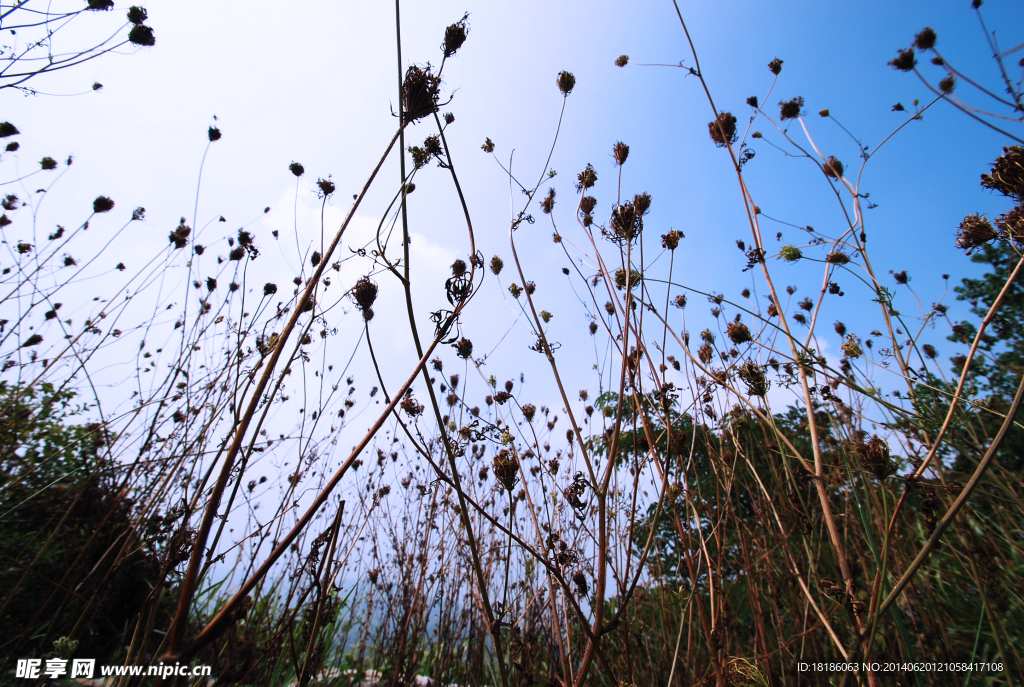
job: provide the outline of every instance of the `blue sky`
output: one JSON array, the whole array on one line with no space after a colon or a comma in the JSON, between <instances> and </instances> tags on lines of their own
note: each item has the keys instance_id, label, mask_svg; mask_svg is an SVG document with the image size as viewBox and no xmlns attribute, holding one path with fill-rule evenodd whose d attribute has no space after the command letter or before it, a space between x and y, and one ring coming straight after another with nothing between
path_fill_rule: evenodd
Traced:
<instances>
[{"instance_id":1,"label":"blue sky","mask_svg":"<svg viewBox=\"0 0 1024 687\"><path fill-rule=\"evenodd\" d=\"M326 211L328 232L335 227L395 128L396 66L393 6L387 3L156 2L146 4L158 44L130 55L110 56L30 84L44 93L77 93L98 80L104 89L75 98L5 96L4 116L24 132L15 163L28 170L43 155L76 158L40 222L72 221L101 192L117 200L116 212L95 222L97 233L113 230L135 206L147 207L147 218L117 244L118 259L140 261L163 243L181 215L191 218L207 126L217 124L225 134L207 156L198 204L199 225L224 214L229 230L248 223L270 259L252 266L283 283L298 266L290 231L297 225L302 249L319 240L319 210L313 182L330 174L339 188ZM678 68L640 67L635 63L693 63L671 2L464 2L406 2L403 7L403 65L438 61L444 27L470 11L470 39L443 72L456 121L447 133L484 255L508 257L509 190L503 171L478 146L490 136L501 160L527 179L538 178L563 104L553 79L564 68L577 76L551 163L559 201L555 214L567 237L582 239L570 216L575 175L590 161L599 173L597 221L605 222L614 196L611 145L620 139L632 147L623 175L623 195L646 191L655 198L646 229L653 239L673 226L687 235L677 256L677 275L689 285L735 298L751 279L735 240L751 240L728 156L707 139L711 111L697 80ZM748 95L763 98L772 81L766 63L780 57L785 66L765 109L776 117L778 100L804 96L807 123L821 148L853 168L858 150L846 133L814 113L825 107L857 137L872 147L908 117L890 109L928 95L915 77L885 65L925 25L937 30L940 49L957 67L998 89L997 73L969 2L951 2L696 2L680 3L717 105L746 121ZM867 166L861 187L879 207L868 211L869 246L877 272L908 270L925 306L943 293L942 273L960 276L978 271L954 246L954 229L967 212L999 213L1010 206L979 187L978 178L1008 141L941 103L894 138ZM444 302L441 287L452 259L465 256L464 231L456 199L443 169L422 170L410 206L420 319ZM771 217L828 231L843 221L824 179L807 160L788 159L762 141L753 141L757 156L745 169L756 203ZM592 353L584 316L560 272L567 259L550 241L551 226L541 221L519 231L520 246L529 246L541 306L553 312L552 337L566 343L565 359L579 363L574 385L587 386ZM490 282L465 321L479 352L491 350L515 319L507 297ZM551 392L541 357L525 349L533 337L520 326L502 344L503 363L489 368L499 379L517 377L521 369ZM383 279L378 336L393 355L410 362L411 344L402 332L399 289ZM869 294L845 283L847 296L826 306L823 333L840 317L859 333L879 325ZM398 165L391 159L361 209L352 238L369 235L395 189ZM987 23L1008 47L1021 40L1024 10L1019 3L993 0L983 6ZM820 264L775 267L780 284L799 284L797 299L820 285ZM81 39L121 24L123 9L78 21ZM693 332L711 324L707 304L692 298L687 325ZM418 143L431 127L422 123L409 130L407 144ZM294 160L306 167L297 187L286 167ZM776 144L780 138L765 121L754 125ZM780 224L784 244L805 236ZM622 53L633 62L622 70L612 63ZM272 229L289 238L273 248ZM354 315L340 326L359 332ZM930 342L943 344L945 332L936 331Z\"/></svg>"}]
</instances>

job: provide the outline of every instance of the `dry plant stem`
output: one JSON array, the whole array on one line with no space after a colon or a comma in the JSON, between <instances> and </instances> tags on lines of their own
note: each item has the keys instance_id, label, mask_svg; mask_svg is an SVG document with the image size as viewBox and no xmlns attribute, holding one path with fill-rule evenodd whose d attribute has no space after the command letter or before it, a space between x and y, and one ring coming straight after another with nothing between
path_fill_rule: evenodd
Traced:
<instances>
[{"instance_id":1,"label":"dry plant stem","mask_svg":"<svg viewBox=\"0 0 1024 687\"><path fill-rule=\"evenodd\" d=\"M854 581L846 554L836 526L824 483L821 450L817 433L817 424L813 410L804 366L798 362L797 366L803 391L811 445L814 456L814 466L815 482L823 515L829 535L848 593L852 595L855 591ZM763 250L761 238L756 218L751 209L753 203L730 144L729 150L744 198L744 203L757 247ZM718 112L705 80L700 72L699 59L678 5L677 0L672 0L686 36L697 67L698 77L714 113L717 119ZM784 314L780 309L779 317L792 351L794 359L798 358L797 348ZM781 304L765 262L761 260L762 268L773 299L776 304ZM872 687L877 683L873 671L868 677ZM857 616L856 621L859 631L863 631L863 621Z\"/></svg>"},{"instance_id":2,"label":"dry plant stem","mask_svg":"<svg viewBox=\"0 0 1024 687\"><path fill-rule=\"evenodd\" d=\"M272 376L285 344L296 324L306 302L311 302L323 270L327 267L334 252L360 203L400 135L404 127L399 127L353 205L301 297L298 301L288 322L282 331L278 342L270 356L260 382L253 391L249 404L237 428L220 475L213 489L196 538L188 568L182 583L181 595L173 624L170 633L168 656L174 659L181 651L192 599L195 594L200 566L207 539L236 459L253 416L262 399L263 392Z\"/></svg>"},{"instance_id":3,"label":"dry plant stem","mask_svg":"<svg viewBox=\"0 0 1024 687\"><path fill-rule=\"evenodd\" d=\"M321 570L318 576L319 588L319 597L314 621L305 651L305 656L299 677L299 686L304 687L309 681L308 670L320 625L321 616L325 602L330 591L330 586L333 558L341 521L344 512L345 502L341 501L332 527L330 544L325 557L321 564Z\"/></svg>"},{"instance_id":4,"label":"dry plant stem","mask_svg":"<svg viewBox=\"0 0 1024 687\"><path fill-rule=\"evenodd\" d=\"M952 504L943 518L937 523L934 531L924 546L904 572L869 620L871 624L895 601L938 543L943 533L964 505L979 483L1011 426L1024 396L1024 377L1022 377L1013 401L999 430L978 466L956 500Z\"/></svg>"}]
</instances>

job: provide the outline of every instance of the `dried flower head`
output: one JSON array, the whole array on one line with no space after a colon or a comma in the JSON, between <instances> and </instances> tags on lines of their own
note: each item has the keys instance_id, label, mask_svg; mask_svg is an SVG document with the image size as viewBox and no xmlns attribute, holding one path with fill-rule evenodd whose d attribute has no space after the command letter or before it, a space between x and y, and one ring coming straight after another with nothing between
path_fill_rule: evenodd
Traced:
<instances>
[{"instance_id":1,"label":"dried flower head","mask_svg":"<svg viewBox=\"0 0 1024 687\"><path fill-rule=\"evenodd\" d=\"M778 58L774 58L768 65L769 70L776 76L781 72L783 61Z\"/></svg>"},{"instance_id":2,"label":"dried flower head","mask_svg":"<svg viewBox=\"0 0 1024 687\"><path fill-rule=\"evenodd\" d=\"M104 196L98 196L93 203L93 209L94 213L105 213L110 211L115 205L114 201L108 197Z\"/></svg>"},{"instance_id":3,"label":"dried flower head","mask_svg":"<svg viewBox=\"0 0 1024 687\"><path fill-rule=\"evenodd\" d=\"M355 301L357 306L364 313L364 319L368 320L373 316L366 317L367 312L372 312L371 307L375 301L378 293L378 287L368 276L364 276L357 281L351 292L352 296Z\"/></svg>"},{"instance_id":4,"label":"dried flower head","mask_svg":"<svg viewBox=\"0 0 1024 687\"><path fill-rule=\"evenodd\" d=\"M179 226L169 234L169 241L174 244L176 249L184 248L187 244L187 239L192 229L184 224L184 218L181 218Z\"/></svg>"},{"instance_id":5,"label":"dried flower head","mask_svg":"<svg viewBox=\"0 0 1024 687\"><path fill-rule=\"evenodd\" d=\"M673 305L678 308L683 309L687 303L687 299L685 294L678 294L673 300Z\"/></svg>"},{"instance_id":6,"label":"dried flower head","mask_svg":"<svg viewBox=\"0 0 1024 687\"><path fill-rule=\"evenodd\" d=\"M765 396L770 387L770 383L765 374L763 367L752 361L748 360L737 368L737 374L746 386L747 393L752 396Z\"/></svg>"},{"instance_id":7,"label":"dried flower head","mask_svg":"<svg viewBox=\"0 0 1024 687\"><path fill-rule=\"evenodd\" d=\"M751 96L747 98L746 103L751 107L757 109L759 101L757 96Z\"/></svg>"},{"instance_id":8,"label":"dried flower head","mask_svg":"<svg viewBox=\"0 0 1024 687\"><path fill-rule=\"evenodd\" d=\"M958 247L964 250L969 254L986 243L998 237L998 233L994 229L988 219L977 214L973 214L965 217L959 226L956 236L956 243Z\"/></svg>"},{"instance_id":9,"label":"dried flower head","mask_svg":"<svg viewBox=\"0 0 1024 687\"><path fill-rule=\"evenodd\" d=\"M502 449L494 458L492 464L495 477L499 484L511 493L519 482L518 471L519 471L518 464L513 454L507 449Z\"/></svg>"},{"instance_id":10,"label":"dried flower head","mask_svg":"<svg viewBox=\"0 0 1024 687\"><path fill-rule=\"evenodd\" d=\"M498 255L492 257L490 264L490 268L491 272L495 275L499 275L502 270L503 266L503 262Z\"/></svg>"},{"instance_id":11,"label":"dried flower head","mask_svg":"<svg viewBox=\"0 0 1024 687\"><path fill-rule=\"evenodd\" d=\"M897 58L891 60L888 64L897 70L901 71L908 72L914 69L917 63L913 48L899 49Z\"/></svg>"},{"instance_id":12,"label":"dried flower head","mask_svg":"<svg viewBox=\"0 0 1024 687\"><path fill-rule=\"evenodd\" d=\"M952 91L955 87L956 83L956 77L953 75L949 75L938 82L938 86L940 91L944 93L948 93Z\"/></svg>"},{"instance_id":13,"label":"dried flower head","mask_svg":"<svg viewBox=\"0 0 1024 687\"><path fill-rule=\"evenodd\" d=\"M624 67L628 64L629 60L629 56L622 53L615 61L615 65L619 67Z\"/></svg>"},{"instance_id":14,"label":"dried flower head","mask_svg":"<svg viewBox=\"0 0 1024 687\"><path fill-rule=\"evenodd\" d=\"M841 265L846 264L850 262L850 257L846 254L838 250L833 250L826 257L826 262Z\"/></svg>"},{"instance_id":15,"label":"dried flower head","mask_svg":"<svg viewBox=\"0 0 1024 687\"><path fill-rule=\"evenodd\" d=\"M592 165L589 162L586 167L582 172L578 174L578 182L575 190L580 191L593 187L597 180L597 175Z\"/></svg>"},{"instance_id":16,"label":"dried flower head","mask_svg":"<svg viewBox=\"0 0 1024 687\"><path fill-rule=\"evenodd\" d=\"M613 147L613 156L617 165L622 166L627 159L629 154L629 146L619 140Z\"/></svg>"},{"instance_id":17,"label":"dried flower head","mask_svg":"<svg viewBox=\"0 0 1024 687\"><path fill-rule=\"evenodd\" d=\"M737 137L737 119L731 112L720 112L716 118L708 124L709 133L710 137L717 147L725 147L735 142Z\"/></svg>"},{"instance_id":18,"label":"dried flower head","mask_svg":"<svg viewBox=\"0 0 1024 687\"><path fill-rule=\"evenodd\" d=\"M57 162L51 157L46 156L41 159L40 164L42 170L49 171L55 169L57 166Z\"/></svg>"},{"instance_id":19,"label":"dried flower head","mask_svg":"<svg viewBox=\"0 0 1024 687\"><path fill-rule=\"evenodd\" d=\"M672 228L668 233L661 236L663 248L674 251L678 246L682 233Z\"/></svg>"},{"instance_id":20,"label":"dried flower head","mask_svg":"<svg viewBox=\"0 0 1024 687\"><path fill-rule=\"evenodd\" d=\"M840 348L844 355L849 358L857 358L863 356L863 351L861 347L859 338L852 334L847 334L845 342L841 344ZM838 332L839 327L837 327Z\"/></svg>"},{"instance_id":21,"label":"dried flower head","mask_svg":"<svg viewBox=\"0 0 1024 687\"><path fill-rule=\"evenodd\" d=\"M567 97L571 92L575 86L576 80L573 74L567 71L560 71L557 77L556 83L560 92Z\"/></svg>"},{"instance_id":22,"label":"dried flower head","mask_svg":"<svg viewBox=\"0 0 1024 687\"><path fill-rule=\"evenodd\" d=\"M556 193L554 188L550 188L545 198L540 203L542 209L545 214L551 214L554 206Z\"/></svg>"},{"instance_id":23,"label":"dried flower head","mask_svg":"<svg viewBox=\"0 0 1024 687\"><path fill-rule=\"evenodd\" d=\"M843 176L844 166L838 159L831 155L823 165L824 169L825 175L831 178L839 179Z\"/></svg>"},{"instance_id":24,"label":"dried flower head","mask_svg":"<svg viewBox=\"0 0 1024 687\"><path fill-rule=\"evenodd\" d=\"M325 198L333 194L336 188L335 184L329 179L318 179L317 184L319 191L319 197Z\"/></svg>"},{"instance_id":25,"label":"dried flower head","mask_svg":"<svg viewBox=\"0 0 1024 687\"><path fill-rule=\"evenodd\" d=\"M468 12L459 21L448 26L445 31L444 40L441 47L445 59L453 56L462 46L467 38L468 30L467 24Z\"/></svg>"},{"instance_id":26,"label":"dried flower head","mask_svg":"<svg viewBox=\"0 0 1024 687\"><path fill-rule=\"evenodd\" d=\"M494 142L488 137L485 140L484 144L482 144L481 149L486 153L493 153L495 146Z\"/></svg>"},{"instance_id":27,"label":"dried flower head","mask_svg":"<svg viewBox=\"0 0 1024 687\"><path fill-rule=\"evenodd\" d=\"M416 401L412 394L412 389L409 389L400 404L400 406L405 413L411 418L421 415L424 409L424 406Z\"/></svg>"},{"instance_id":28,"label":"dried flower head","mask_svg":"<svg viewBox=\"0 0 1024 687\"><path fill-rule=\"evenodd\" d=\"M592 196L583 196L580 203L580 211L585 214L589 214L593 211L596 206L597 200Z\"/></svg>"},{"instance_id":29,"label":"dried flower head","mask_svg":"<svg viewBox=\"0 0 1024 687\"><path fill-rule=\"evenodd\" d=\"M875 434L869 442L858 442L854 447L863 468L881 481L894 474L898 468L898 464L891 459L888 444Z\"/></svg>"},{"instance_id":30,"label":"dried flower head","mask_svg":"<svg viewBox=\"0 0 1024 687\"><path fill-rule=\"evenodd\" d=\"M937 356L937 352L934 346L930 344L924 344L922 347L922 351L927 358L934 360Z\"/></svg>"},{"instance_id":31,"label":"dried flower head","mask_svg":"<svg viewBox=\"0 0 1024 687\"><path fill-rule=\"evenodd\" d=\"M1024 201L1024 147L1015 145L1003 148L1003 154L994 163L989 174L983 174L981 178L981 186L998 191L1014 199L1019 203Z\"/></svg>"},{"instance_id":32,"label":"dried flower head","mask_svg":"<svg viewBox=\"0 0 1024 687\"><path fill-rule=\"evenodd\" d=\"M935 31L931 27L927 27L916 35L914 41L914 47L920 50L928 50L933 48L937 41L937 36Z\"/></svg>"},{"instance_id":33,"label":"dried flower head","mask_svg":"<svg viewBox=\"0 0 1024 687\"><path fill-rule=\"evenodd\" d=\"M146 9L138 6L131 6L127 13L127 18L130 23L137 25L143 24L148 18L148 13Z\"/></svg>"},{"instance_id":34,"label":"dried flower head","mask_svg":"<svg viewBox=\"0 0 1024 687\"><path fill-rule=\"evenodd\" d=\"M999 229L1001 236L1008 238L1016 242L1020 242L1024 237L1024 204L1016 206L1009 211L1000 215L995 221L995 226Z\"/></svg>"},{"instance_id":35,"label":"dried flower head","mask_svg":"<svg viewBox=\"0 0 1024 687\"><path fill-rule=\"evenodd\" d=\"M747 325L741 322L735 321L728 324L726 328L726 334L731 341L736 345L740 345L752 341L752 337Z\"/></svg>"},{"instance_id":36,"label":"dried flower head","mask_svg":"<svg viewBox=\"0 0 1024 687\"><path fill-rule=\"evenodd\" d=\"M219 140L222 136L222 134L218 127L212 126L208 128L208 138L210 142Z\"/></svg>"},{"instance_id":37,"label":"dried flower head","mask_svg":"<svg viewBox=\"0 0 1024 687\"><path fill-rule=\"evenodd\" d=\"M108 11L114 8L114 0L87 0L87 10L98 11Z\"/></svg>"},{"instance_id":38,"label":"dried flower head","mask_svg":"<svg viewBox=\"0 0 1024 687\"><path fill-rule=\"evenodd\" d=\"M704 343L698 350L698 358L705 364L709 364L713 357L714 352L710 344Z\"/></svg>"},{"instance_id":39,"label":"dried flower head","mask_svg":"<svg viewBox=\"0 0 1024 687\"><path fill-rule=\"evenodd\" d=\"M289 166L289 170L297 177L301 177L304 173L304 168L302 164L293 161Z\"/></svg>"},{"instance_id":40,"label":"dried flower head","mask_svg":"<svg viewBox=\"0 0 1024 687\"><path fill-rule=\"evenodd\" d=\"M462 337L461 339L452 345L456 350L458 357L468 360L472 356L473 346L472 341L465 337Z\"/></svg>"},{"instance_id":41,"label":"dried flower head","mask_svg":"<svg viewBox=\"0 0 1024 687\"><path fill-rule=\"evenodd\" d=\"M439 96L440 78L431 73L429 65L424 69L414 65L409 67L403 81L401 102L402 100L403 124L412 123L435 112Z\"/></svg>"},{"instance_id":42,"label":"dried flower head","mask_svg":"<svg viewBox=\"0 0 1024 687\"><path fill-rule=\"evenodd\" d=\"M279 288L275 285L277 284L267 282L264 286L263 289L264 296L269 296L275 294Z\"/></svg>"},{"instance_id":43,"label":"dried flower head","mask_svg":"<svg viewBox=\"0 0 1024 687\"><path fill-rule=\"evenodd\" d=\"M780 102L780 119L783 120L798 118L804 105L804 100L802 96L799 96L787 101Z\"/></svg>"},{"instance_id":44,"label":"dried flower head","mask_svg":"<svg viewBox=\"0 0 1024 687\"><path fill-rule=\"evenodd\" d=\"M0 123L0 138L6 138L20 133L16 126L9 122L5 121Z\"/></svg>"}]
</instances>

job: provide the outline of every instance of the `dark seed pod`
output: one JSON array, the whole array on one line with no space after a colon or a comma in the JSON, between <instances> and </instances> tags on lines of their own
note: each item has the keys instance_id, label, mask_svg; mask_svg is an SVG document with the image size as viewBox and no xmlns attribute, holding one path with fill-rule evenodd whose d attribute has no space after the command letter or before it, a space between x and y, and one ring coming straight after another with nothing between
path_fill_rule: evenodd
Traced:
<instances>
[{"instance_id":1,"label":"dark seed pod","mask_svg":"<svg viewBox=\"0 0 1024 687\"><path fill-rule=\"evenodd\" d=\"M716 118L708 124L709 133L710 137L717 147L725 147L735 142L737 137L737 118L729 112L720 112Z\"/></svg>"},{"instance_id":2,"label":"dark seed pod","mask_svg":"<svg viewBox=\"0 0 1024 687\"><path fill-rule=\"evenodd\" d=\"M622 166L627 159L629 154L629 146L619 140L613 147L613 156L617 165Z\"/></svg>"},{"instance_id":3,"label":"dark seed pod","mask_svg":"<svg viewBox=\"0 0 1024 687\"><path fill-rule=\"evenodd\" d=\"M467 24L468 14L467 12L461 20L447 27L441 49L445 59L453 56L462 46L467 38L468 30Z\"/></svg>"},{"instance_id":4,"label":"dark seed pod","mask_svg":"<svg viewBox=\"0 0 1024 687\"><path fill-rule=\"evenodd\" d=\"M780 102L780 119L783 120L791 119L799 117L805 101L801 95L788 101Z\"/></svg>"},{"instance_id":5,"label":"dark seed pod","mask_svg":"<svg viewBox=\"0 0 1024 687\"><path fill-rule=\"evenodd\" d=\"M304 174L304 167L299 163L293 161L289 166L289 170L293 173L294 176L299 177Z\"/></svg>"},{"instance_id":6,"label":"dark seed pod","mask_svg":"<svg viewBox=\"0 0 1024 687\"><path fill-rule=\"evenodd\" d=\"M409 67L403 80L402 95L403 123L412 123L435 112L439 96L440 78L431 73L429 69L422 69L414 65Z\"/></svg>"},{"instance_id":7,"label":"dark seed pod","mask_svg":"<svg viewBox=\"0 0 1024 687\"><path fill-rule=\"evenodd\" d=\"M148 18L148 13L146 9L138 6L131 6L127 13L127 18L130 23L137 25L143 24Z\"/></svg>"},{"instance_id":8,"label":"dark seed pod","mask_svg":"<svg viewBox=\"0 0 1024 687\"><path fill-rule=\"evenodd\" d=\"M352 291L352 295L358 308L365 313L372 306L376 299L378 291L377 285L366 276L358 280Z\"/></svg>"},{"instance_id":9,"label":"dark seed pod","mask_svg":"<svg viewBox=\"0 0 1024 687\"><path fill-rule=\"evenodd\" d=\"M897 70L907 72L913 70L917 63L913 48L899 49L897 58L891 60L888 64Z\"/></svg>"},{"instance_id":10,"label":"dark seed pod","mask_svg":"<svg viewBox=\"0 0 1024 687\"><path fill-rule=\"evenodd\" d=\"M94 213L105 213L112 210L115 204L113 200L105 196L99 196L94 200L93 207Z\"/></svg>"},{"instance_id":11,"label":"dark seed pod","mask_svg":"<svg viewBox=\"0 0 1024 687\"><path fill-rule=\"evenodd\" d=\"M1004 147L1004 152L994 163L989 174L983 174L981 178L981 186L998 191L1014 199L1019 203L1024 201L1024 147L1017 145Z\"/></svg>"},{"instance_id":12,"label":"dark seed pod","mask_svg":"<svg viewBox=\"0 0 1024 687\"><path fill-rule=\"evenodd\" d=\"M219 140L222 136L222 134L218 127L214 127L210 126L208 130L208 138L211 142Z\"/></svg>"},{"instance_id":13,"label":"dark seed pod","mask_svg":"<svg viewBox=\"0 0 1024 687\"><path fill-rule=\"evenodd\" d=\"M994 229L988 219L976 214L965 216L958 229L956 241L957 246L970 254L986 243L998 237L998 233Z\"/></svg>"},{"instance_id":14,"label":"dark seed pod","mask_svg":"<svg viewBox=\"0 0 1024 687\"><path fill-rule=\"evenodd\" d=\"M935 31L931 27L927 27L916 35L914 41L914 46L920 50L928 50L933 48L937 41L937 36Z\"/></svg>"},{"instance_id":15,"label":"dark seed pod","mask_svg":"<svg viewBox=\"0 0 1024 687\"><path fill-rule=\"evenodd\" d=\"M844 166L838 159L831 155L823 166L824 168L825 175L831 178L839 179L843 176Z\"/></svg>"},{"instance_id":16,"label":"dark seed pod","mask_svg":"<svg viewBox=\"0 0 1024 687\"><path fill-rule=\"evenodd\" d=\"M778 58L774 58L768 65L769 70L776 76L781 72L783 61Z\"/></svg>"},{"instance_id":17,"label":"dark seed pod","mask_svg":"<svg viewBox=\"0 0 1024 687\"><path fill-rule=\"evenodd\" d=\"M266 283L263 288L263 292L265 296L269 296L275 294L278 289L276 284L272 283Z\"/></svg>"},{"instance_id":18,"label":"dark seed pod","mask_svg":"<svg viewBox=\"0 0 1024 687\"><path fill-rule=\"evenodd\" d=\"M563 96L568 96L575 86L576 80L573 74L567 71L560 71L556 80L556 83Z\"/></svg>"}]
</instances>

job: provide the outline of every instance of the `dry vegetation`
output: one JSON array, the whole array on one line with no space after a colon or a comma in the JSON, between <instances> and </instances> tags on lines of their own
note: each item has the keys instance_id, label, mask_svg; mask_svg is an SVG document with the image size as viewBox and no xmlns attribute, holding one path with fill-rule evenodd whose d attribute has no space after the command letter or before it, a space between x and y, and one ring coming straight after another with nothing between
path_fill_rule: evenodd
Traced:
<instances>
[{"instance_id":1,"label":"dry vegetation","mask_svg":"<svg viewBox=\"0 0 1024 687\"><path fill-rule=\"evenodd\" d=\"M661 685L948 684L944 673L797 673L798 661L988 661L985 685L1022 684L1023 432L1015 418L1024 390L1024 295L1019 284L1024 233L1024 147L1006 147L981 182L1016 205L995 220L968 215L953 241L990 270L960 287L977 318L952 323L942 302L915 314L894 309L894 293L910 287L905 273L882 277L872 269L858 178L877 148L846 164L818 149L800 97L769 108L783 62L768 64L764 97L749 99L751 122L716 107L695 53L684 67L706 89L710 139L736 174L735 201L747 209L750 235L742 246L762 294L735 301L682 282L673 267L686 238L644 227L652 197L629 193L629 145L613 144L619 179L600 178L590 165L578 173L574 199L543 190L548 170L524 193L501 257L479 253L465 201L463 253L443 285L449 307L426 316L414 306L405 197L418 173L446 175L462 198L455 159L444 134L455 118L439 110L441 75L468 37L465 17L445 31L439 68L410 66L401 76L400 123L340 228L303 259L293 284L253 283L247 267L276 236L257 239L247 229L199 244L218 229L183 219L140 270L114 264L112 243L144 210L109 232L115 201L98 196L88 217L51 232L35 224L36 199L5 195L3 229L0 409L0 645L5 675L18 657L81 656L119 665L187 661L213 665L218 684L367 684L366 670L395 686L426 675L440 685ZM762 216L743 178L751 139L766 139L821 170L821 192L832 194L848 225L836 236L806 228L807 243L776 250L762 238ZM547 335L549 312L521 238L547 233L572 264L589 266L569 274L592 322L578 333L610 351L587 392L562 385L570 365ZM507 290L550 367L551 408L521 397L513 364L491 359L485 373L463 324L480 289ZM378 369L365 395L327 347L341 327L374 353L374 305L380 288L403 291L418 359L393 386ZM971 83L938 54L928 28L891 64L915 72L916 56L932 53L942 73L934 102L904 113L895 134L943 99L1019 144L1021 89L998 58L1006 94L974 89L960 100L958 83ZM371 245L352 245L345 232L371 183L393 187L393 200ZM841 297L875 302L877 330L857 333L818 318L823 301ZM774 274L794 261L817 261L822 277L814 296L795 303ZM113 287L105 299L61 310L81 280L99 271ZM924 338L935 324L958 345L953 377ZM685 306L708 299L721 326L688 333ZM399 181L377 176L383 162L405 148L412 156ZM111 385L110 360L133 361L129 384ZM350 416L369 403L370 431L356 438ZM576 79L562 71L555 82L567 104ZM826 359L818 342L830 338L843 357ZM318 180L324 204L336 190L330 179ZM343 284L343 263L367 276ZM903 386L877 379L884 364ZM50 174L59 163L43 157L38 174ZM12 141L19 130L4 122L0 134ZM355 310L339 325L341 305Z\"/></svg>"}]
</instances>

